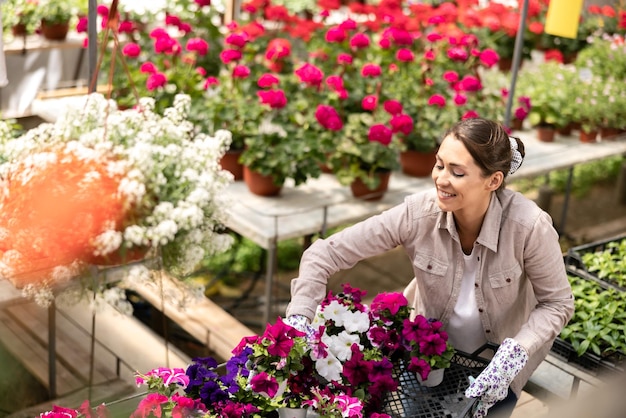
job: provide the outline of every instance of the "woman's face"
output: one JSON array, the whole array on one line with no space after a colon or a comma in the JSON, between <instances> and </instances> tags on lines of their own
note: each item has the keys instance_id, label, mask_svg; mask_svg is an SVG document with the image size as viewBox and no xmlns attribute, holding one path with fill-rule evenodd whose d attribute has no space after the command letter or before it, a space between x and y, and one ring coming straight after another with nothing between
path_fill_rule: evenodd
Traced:
<instances>
[{"instance_id":1,"label":"woman's face","mask_svg":"<svg viewBox=\"0 0 626 418\"><path fill-rule=\"evenodd\" d=\"M497 189L498 182L493 180L495 175L484 177L481 171L462 141L458 140L453 136L447 136L443 141L437 153L436 163L431 174L437 189L437 199L439 207L445 212L456 212L465 211L471 213L478 211L486 211L489 204L491 192Z\"/></svg>"}]
</instances>

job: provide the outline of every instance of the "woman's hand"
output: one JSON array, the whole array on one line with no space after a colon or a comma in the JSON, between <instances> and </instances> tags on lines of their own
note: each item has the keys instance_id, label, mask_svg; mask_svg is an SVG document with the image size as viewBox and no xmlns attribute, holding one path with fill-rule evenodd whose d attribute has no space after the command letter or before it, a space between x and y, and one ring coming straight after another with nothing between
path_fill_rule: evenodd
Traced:
<instances>
[{"instance_id":1,"label":"woman's hand","mask_svg":"<svg viewBox=\"0 0 626 418\"><path fill-rule=\"evenodd\" d=\"M486 416L489 409L497 402L507 397L510 384L515 377L523 368L528 360L528 355L522 346L513 339L507 338L502 343L490 363L470 385L465 392L465 396L473 398L481 397L474 415L475 418L481 418Z\"/></svg>"}]
</instances>

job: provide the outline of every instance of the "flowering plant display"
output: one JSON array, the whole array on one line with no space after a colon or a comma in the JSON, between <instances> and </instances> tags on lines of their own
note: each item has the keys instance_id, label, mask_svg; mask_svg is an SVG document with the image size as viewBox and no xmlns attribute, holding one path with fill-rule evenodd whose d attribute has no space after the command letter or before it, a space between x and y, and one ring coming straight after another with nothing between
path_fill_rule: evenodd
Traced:
<instances>
[{"instance_id":1,"label":"flowering plant display","mask_svg":"<svg viewBox=\"0 0 626 418\"><path fill-rule=\"evenodd\" d=\"M427 319L420 314L412 318L407 299L400 293L383 293L375 296L369 308L361 302L365 292L345 284L342 292L335 296L330 293L320 305L311 324L315 331L311 356L315 361L317 373L328 382L327 386L359 401L365 413L380 411L385 392L396 390L398 384L393 375L394 365L401 361L407 361L407 370L419 373L425 380L432 368L448 368L455 349L447 342L447 334L441 328L441 322Z\"/></svg>"},{"instance_id":2,"label":"flowering plant display","mask_svg":"<svg viewBox=\"0 0 626 418\"><path fill-rule=\"evenodd\" d=\"M400 364L403 369L415 372L426 378L432 368L448 368L454 351L447 341L447 336L440 321L413 314L405 297L397 292L378 294L369 307L361 301L366 293L345 283L342 292L336 295L329 293L319 307L308 331L300 331L287 324L279 317L274 324L268 324L262 335L246 337L233 349L233 356L220 366L212 357L195 358L186 369L157 368L145 374L137 374L137 385L148 385L148 393L139 403L133 417L153 415L167 417L190 416L217 417L259 417L283 407L308 408L323 418L342 417L363 418L390 418L382 412L385 394L398 388L397 370Z\"/></svg>"},{"instance_id":3,"label":"flowering plant display","mask_svg":"<svg viewBox=\"0 0 626 418\"><path fill-rule=\"evenodd\" d=\"M119 253L126 260L136 251L158 250L165 270L181 278L192 272L205 256L224 250L230 246L230 237L221 230L227 204L223 191L232 180L232 175L220 169L218 161L228 146L231 137L227 131L218 131L214 137L196 133L194 126L187 118L192 104L189 96L179 95L163 117L156 113L154 98L143 98L136 110L118 111L115 103L94 92L81 104L70 106L54 124L44 123L16 138L0 138L2 189L0 227L0 273L31 294L37 294L50 301L54 285L64 283L91 265L114 261ZM128 276L136 279L150 277L143 266L143 273L138 271Z\"/></svg>"}]
</instances>

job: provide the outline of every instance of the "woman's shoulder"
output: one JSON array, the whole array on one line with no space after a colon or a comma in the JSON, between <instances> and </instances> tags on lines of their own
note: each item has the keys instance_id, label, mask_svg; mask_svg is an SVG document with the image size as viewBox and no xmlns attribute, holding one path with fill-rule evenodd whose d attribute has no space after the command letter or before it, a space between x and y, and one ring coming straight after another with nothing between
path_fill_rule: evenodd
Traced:
<instances>
[{"instance_id":1,"label":"woman's shoulder","mask_svg":"<svg viewBox=\"0 0 626 418\"><path fill-rule=\"evenodd\" d=\"M547 213L542 209L532 200L519 192L508 189L504 189L497 193L498 198L503 210L503 214L510 220L531 226L535 224L539 218L545 217L551 224L551 219Z\"/></svg>"},{"instance_id":2,"label":"woman's shoulder","mask_svg":"<svg viewBox=\"0 0 626 418\"><path fill-rule=\"evenodd\" d=\"M433 188L412 194L404 198L404 202L407 206L408 210L413 213L430 214L441 212L441 211L437 203L436 194L436 190L433 186Z\"/></svg>"}]
</instances>

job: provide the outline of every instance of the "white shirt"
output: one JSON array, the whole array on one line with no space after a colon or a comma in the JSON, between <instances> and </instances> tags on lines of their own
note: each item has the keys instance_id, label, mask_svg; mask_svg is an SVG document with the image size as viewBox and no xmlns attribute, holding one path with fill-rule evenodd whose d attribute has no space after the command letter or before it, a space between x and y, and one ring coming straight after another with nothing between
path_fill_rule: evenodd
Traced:
<instances>
[{"instance_id":1,"label":"white shirt","mask_svg":"<svg viewBox=\"0 0 626 418\"><path fill-rule=\"evenodd\" d=\"M463 254L465 263L459 297L449 321L447 328L449 336L449 342L453 345L455 349L470 353L475 351L487 342L479 315L475 294L475 281L478 268L478 256L473 250L470 255Z\"/></svg>"}]
</instances>

